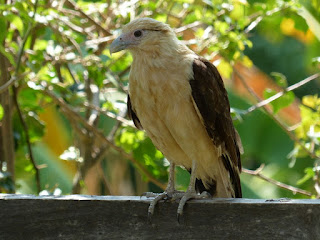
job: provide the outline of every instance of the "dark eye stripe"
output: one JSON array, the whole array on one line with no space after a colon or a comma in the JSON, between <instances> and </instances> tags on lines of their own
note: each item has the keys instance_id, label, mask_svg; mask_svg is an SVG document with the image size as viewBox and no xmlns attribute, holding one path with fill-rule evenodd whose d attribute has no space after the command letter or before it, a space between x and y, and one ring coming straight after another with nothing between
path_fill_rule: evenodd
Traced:
<instances>
[{"instance_id":1,"label":"dark eye stripe","mask_svg":"<svg viewBox=\"0 0 320 240\"><path fill-rule=\"evenodd\" d=\"M144 29L142 30L151 31L161 31L163 30L151 29Z\"/></svg>"}]
</instances>

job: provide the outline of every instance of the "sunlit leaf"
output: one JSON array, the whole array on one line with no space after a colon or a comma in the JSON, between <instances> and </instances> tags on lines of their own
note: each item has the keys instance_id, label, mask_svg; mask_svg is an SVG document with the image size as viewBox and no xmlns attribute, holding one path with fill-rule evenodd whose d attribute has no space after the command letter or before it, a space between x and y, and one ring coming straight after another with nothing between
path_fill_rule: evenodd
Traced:
<instances>
[{"instance_id":1,"label":"sunlit leaf","mask_svg":"<svg viewBox=\"0 0 320 240\"><path fill-rule=\"evenodd\" d=\"M19 31L21 35L23 34L23 30L24 26L23 22L19 16L17 15L11 15L9 18L12 25L14 25L18 31Z\"/></svg>"},{"instance_id":2,"label":"sunlit leaf","mask_svg":"<svg viewBox=\"0 0 320 240\"><path fill-rule=\"evenodd\" d=\"M229 79L230 78L233 71L233 69L230 63L224 60L221 60L219 63L219 65L217 67L219 71L223 78Z\"/></svg>"},{"instance_id":3,"label":"sunlit leaf","mask_svg":"<svg viewBox=\"0 0 320 240\"><path fill-rule=\"evenodd\" d=\"M33 112L29 111L27 115L26 113L26 117L25 120L28 127L28 132L30 137L30 141L33 142L39 141L43 136L45 132L45 127L44 122L41 121L37 115Z\"/></svg>"},{"instance_id":4,"label":"sunlit leaf","mask_svg":"<svg viewBox=\"0 0 320 240\"><path fill-rule=\"evenodd\" d=\"M47 40L39 39L37 39L35 43L34 48L35 52L37 50L45 50L47 48L48 42Z\"/></svg>"},{"instance_id":5,"label":"sunlit leaf","mask_svg":"<svg viewBox=\"0 0 320 240\"><path fill-rule=\"evenodd\" d=\"M6 37L7 33L7 22L5 18L5 17L0 15L0 28L2 32L1 31L0 38L0 43L2 43Z\"/></svg>"},{"instance_id":6,"label":"sunlit leaf","mask_svg":"<svg viewBox=\"0 0 320 240\"><path fill-rule=\"evenodd\" d=\"M311 179L315 176L315 173L312 168L307 168L304 170L305 174L304 177L298 180L297 184L300 185Z\"/></svg>"},{"instance_id":7,"label":"sunlit leaf","mask_svg":"<svg viewBox=\"0 0 320 240\"><path fill-rule=\"evenodd\" d=\"M8 52L6 50L1 44L0 47L0 53L2 53L9 61L11 65L15 66L16 64L14 57Z\"/></svg>"},{"instance_id":8,"label":"sunlit leaf","mask_svg":"<svg viewBox=\"0 0 320 240\"><path fill-rule=\"evenodd\" d=\"M320 105L320 97L319 99L318 95L312 95L314 96L306 95L308 96L304 96L302 100L303 104L309 107L317 110Z\"/></svg>"},{"instance_id":9,"label":"sunlit leaf","mask_svg":"<svg viewBox=\"0 0 320 240\"><path fill-rule=\"evenodd\" d=\"M4 115L4 111L2 106L0 103L0 121L1 121Z\"/></svg>"},{"instance_id":10,"label":"sunlit leaf","mask_svg":"<svg viewBox=\"0 0 320 240\"><path fill-rule=\"evenodd\" d=\"M308 25L311 30L315 35L318 39L319 41L320 39L320 23L311 13L308 9L303 6L299 9L298 13L305 19L308 24Z\"/></svg>"},{"instance_id":11,"label":"sunlit leaf","mask_svg":"<svg viewBox=\"0 0 320 240\"><path fill-rule=\"evenodd\" d=\"M270 75L274 78L276 82L280 87L285 88L288 86L286 76L284 74L276 72L271 72Z\"/></svg>"},{"instance_id":12,"label":"sunlit leaf","mask_svg":"<svg viewBox=\"0 0 320 240\"><path fill-rule=\"evenodd\" d=\"M320 57L316 57L312 59L312 63L315 64L319 64L320 62Z\"/></svg>"}]
</instances>

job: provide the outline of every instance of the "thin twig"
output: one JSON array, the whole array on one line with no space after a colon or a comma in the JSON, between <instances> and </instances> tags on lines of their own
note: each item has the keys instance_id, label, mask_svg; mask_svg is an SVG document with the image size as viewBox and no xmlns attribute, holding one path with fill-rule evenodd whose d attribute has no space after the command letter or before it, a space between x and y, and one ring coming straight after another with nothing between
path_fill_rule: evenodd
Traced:
<instances>
[{"instance_id":1,"label":"thin twig","mask_svg":"<svg viewBox=\"0 0 320 240\"><path fill-rule=\"evenodd\" d=\"M286 125L284 125L278 117L272 113L272 111L264 105L262 107L273 120L280 126L295 143L299 144L299 145L311 158L316 159L320 159L320 157L318 156L313 152L306 148L306 147L296 136L296 135L291 132L290 129L288 129ZM262 101L260 97L256 95L252 88L249 86L243 76L235 69L234 68L234 72L238 75L240 80L245 87L251 94L251 95L255 97L258 102L260 102Z\"/></svg>"},{"instance_id":2,"label":"thin twig","mask_svg":"<svg viewBox=\"0 0 320 240\"><path fill-rule=\"evenodd\" d=\"M71 70L67 62L65 65L65 66L68 71L70 75L73 80L74 84L80 84L80 81L77 80Z\"/></svg>"},{"instance_id":3,"label":"thin twig","mask_svg":"<svg viewBox=\"0 0 320 240\"><path fill-rule=\"evenodd\" d=\"M114 195L114 193L112 191L109 183L108 180L105 175L101 164L100 164L96 165L96 167L97 171L100 176L100 179L102 179L104 185L106 190L107 190L107 195Z\"/></svg>"},{"instance_id":4,"label":"thin twig","mask_svg":"<svg viewBox=\"0 0 320 240\"><path fill-rule=\"evenodd\" d=\"M113 113L100 108L101 107L98 107L88 103L89 102L84 102L83 105L84 106L88 108L90 108L97 111L102 114L110 118L112 118L116 120L126 126L129 126L134 127L134 126L131 122L124 118Z\"/></svg>"},{"instance_id":5,"label":"thin twig","mask_svg":"<svg viewBox=\"0 0 320 240\"><path fill-rule=\"evenodd\" d=\"M92 18L90 16L83 12L81 8L79 8L75 2L71 0L67 0L66 2L73 7L74 10L78 11L81 15L89 20L89 22L90 22L97 27L97 29L101 30L104 34L105 35L107 36L112 35L108 30L104 28Z\"/></svg>"},{"instance_id":6,"label":"thin twig","mask_svg":"<svg viewBox=\"0 0 320 240\"><path fill-rule=\"evenodd\" d=\"M94 159L96 163L100 163L101 164L96 166L99 170L99 172L104 183L110 194L113 195L110 187L106 177L102 168L102 161L107 152L110 150L110 146L108 145L104 146L104 148L101 148L100 151ZM117 131L121 126L122 125L121 122L118 121L112 129L108 135L107 139L110 141L113 141L111 140L115 138L114 137ZM123 115L126 115L126 111L125 114Z\"/></svg>"},{"instance_id":7,"label":"thin twig","mask_svg":"<svg viewBox=\"0 0 320 240\"><path fill-rule=\"evenodd\" d=\"M39 168L36 163L34 159L31 143L30 139L28 126L25 120L19 104L18 101L18 97L17 88L18 87L14 86L12 87L13 91L13 99L17 109L18 115L24 131L25 132L25 136L30 159L31 162L35 171L37 189L39 194L41 190L40 177ZM27 40L32 28L33 28L33 24L29 24L28 28L23 38L22 44L19 50L16 66L15 72L15 76L17 76L20 68L22 56L24 52L24 48ZM38 0L34 3L34 9L32 18L36 17L35 16L38 4Z\"/></svg>"},{"instance_id":8,"label":"thin twig","mask_svg":"<svg viewBox=\"0 0 320 240\"><path fill-rule=\"evenodd\" d=\"M320 75L320 73L319 73L312 75L304 79L299 82L288 87L282 91L274 95L269 98L259 102L256 104L252 106L243 112L242 114L246 114L251 112L270 103L275 100L281 97L286 93L294 90L313 80L317 79ZM237 75L239 75L237 71Z\"/></svg>"},{"instance_id":9,"label":"thin twig","mask_svg":"<svg viewBox=\"0 0 320 240\"><path fill-rule=\"evenodd\" d=\"M27 72L26 72L18 76L12 76L9 81L8 81L4 84L1 86L0 87L0 94L4 92L5 91L16 82L22 79L31 72L29 71Z\"/></svg>"},{"instance_id":10,"label":"thin twig","mask_svg":"<svg viewBox=\"0 0 320 240\"><path fill-rule=\"evenodd\" d=\"M34 159L29 133L28 125L27 125L22 113L22 112L17 99L17 90L14 86L13 89L13 98L17 111L19 118L23 128L23 130L25 133L25 138L30 159L31 162L35 171L36 181L37 189L38 193L41 191L40 178L39 168L36 163Z\"/></svg>"},{"instance_id":11,"label":"thin twig","mask_svg":"<svg viewBox=\"0 0 320 240\"><path fill-rule=\"evenodd\" d=\"M268 11L263 15L258 15L256 19L249 24L244 31L245 34L246 32L246 34L253 30L264 18L265 17L271 16L272 15L289 7L290 6L286 6L282 8L279 8L281 7L275 8L273 9ZM257 15L255 14L254 14L255 16Z\"/></svg>"},{"instance_id":12,"label":"thin twig","mask_svg":"<svg viewBox=\"0 0 320 240\"><path fill-rule=\"evenodd\" d=\"M244 168L242 168L242 172L250 175L255 176L259 178L277 186L280 188L282 188L290 191L294 193L293 194L299 193L310 197L312 196L312 193L308 191L298 188L286 184L275 180L266 176L261 173L265 165L263 163L259 168L255 170L251 170Z\"/></svg>"}]
</instances>

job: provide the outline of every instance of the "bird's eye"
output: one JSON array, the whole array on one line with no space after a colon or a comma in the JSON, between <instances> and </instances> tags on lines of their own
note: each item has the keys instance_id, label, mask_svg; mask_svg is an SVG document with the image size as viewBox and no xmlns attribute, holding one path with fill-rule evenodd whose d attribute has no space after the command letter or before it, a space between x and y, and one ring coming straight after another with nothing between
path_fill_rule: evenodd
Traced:
<instances>
[{"instance_id":1,"label":"bird's eye","mask_svg":"<svg viewBox=\"0 0 320 240\"><path fill-rule=\"evenodd\" d=\"M140 30L138 30L134 32L134 36L137 37L141 37L142 35L142 31Z\"/></svg>"}]
</instances>

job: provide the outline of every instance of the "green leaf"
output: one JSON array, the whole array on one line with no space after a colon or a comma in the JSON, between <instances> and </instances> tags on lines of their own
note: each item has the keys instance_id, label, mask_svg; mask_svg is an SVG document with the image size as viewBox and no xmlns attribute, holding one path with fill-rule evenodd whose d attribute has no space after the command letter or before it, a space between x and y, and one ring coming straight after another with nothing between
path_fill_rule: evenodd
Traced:
<instances>
[{"instance_id":1,"label":"green leaf","mask_svg":"<svg viewBox=\"0 0 320 240\"><path fill-rule=\"evenodd\" d=\"M288 86L286 76L281 73L277 72L271 72L270 74L275 80L277 84L278 85L283 88L286 88Z\"/></svg>"},{"instance_id":2,"label":"green leaf","mask_svg":"<svg viewBox=\"0 0 320 240\"><path fill-rule=\"evenodd\" d=\"M4 46L0 45L0 53L2 53L9 61L11 65L16 66L16 64L13 56L5 50Z\"/></svg>"},{"instance_id":3,"label":"green leaf","mask_svg":"<svg viewBox=\"0 0 320 240\"><path fill-rule=\"evenodd\" d=\"M119 145L128 152L132 152L131 151L139 146L140 141L144 140L145 138L144 132L140 131L137 131L133 129L126 129L126 131L123 131L118 140L117 143Z\"/></svg>"},{"instance_id":4,"label":"green leaf","mask_svg":"<svg viewBox=\"0 0 320 240\"><path fill-rule=\"evenodd\" d=\"M293 15L292 17L295 23L295 28L304 32L305 34L308 31L309 27L307 24L305 19L298 15Z\"/></svg>"},{"instance_id":5,"label":"green leaf","mask_svg":"<svg viewBox=\"0 0 320 240\"><path fill-rule=\"evenodd\" d=\"M29 111L27 115L26 116L26 121L27 125L29 128L30 141L33 143L33 142L40 141L44 134L45 126L44 124L34 112Z\"/></svg>"},{"instance_id":6,"label":"green leaf","mask_svg":"<svg viewBox=\"0 0 320 240\"><path fill-rule=\"evenodd\" d=\"M4 39L6 38L7 32L7 22L5 18L6 17L0 16L0 27L1 31L0 38L0 44L2 44Z\"/></svg>"},{"instance_id":7,"label":"green leaf","mask_svg":"<svg viewBox=\"0 0 320 240\"><path fill-rule=\"evenodd\" d=\"M288 92L279 98L275 100L270 103L271 104L273 108L273 112L276 113L283 108L287 107L288 106L294 101L295 97L294 93L292 92ZM266 89L263 94L264 98L267 99L278 93L275 90L271 89Z\"/></svg>"},{"instance_id":8,"label":"green leaf","mask_svg":"<svg viewBox=\"0 0 320 240\"><path fill-rule=\"evenodd\" d=\"M304 177L303 177L299 180L297 182L298 185L300 185L304 183L310 179L312 179L315 175L315 173L312 168L307 168L304 170L305 174Z\"/></svg>"},{"instance_id":9,"label":"green leaf","mask_svg":"<svg viewBox=\"0 0 320 240\"><path fill-rule=\"evenodd\" d=\"M19 102L21 107L25 108L34 109L32 108L37 108L39 107L37 95L37 91L31 88L26 88L22 90L21 91L19 94Z\"/></svg>"},{"instance_id":10,"label":"green leaf","mask_svg":"<svg viewBox=\"0 0 320 240\"><path fill-rule=\"evenodd\" d=\"M320 39L320 23L303 5L301 8L299 8L298 14L303 17L306 21L310 29L315 35L318 39L319 41Z\"/></svg>"},{"instance_id":11,"label":"green leaf","mask_svg":"<svg viewBox=\"0 0 320 240\"><path fill-rule=\"evenodd\" d=\"M41 51L46 49L48 45L48 41L41 39L37 39L35 43L34 48L35 51L40 50L41 50Z\"/></svg>"},{"instance_id":12,"label":"green leaf","mask_svg":"<svg viewBox=\"0 0 320 240\"><path fill-rule=\"evenodd\" d=\"M16 28L20 33L20 35L23 35L23 30L24 26L23 22L19 16L15 15L10 15L10 20L11 24L15 26Z\"/></svg>"},{"instance_id":13,"label":"green leaf","mask_svg":"<svg viewBox=\"0 0 320 240\"><path fill-rule=\"evenodd\" d=\"M4 115L4 111L2 105L0 105L0 121L1 121Z\"/></svg>"},{"instance_id":14,"label":"green leaf","mask_svg":"<svg viewBox=\"0 0 320 240\"><path fill-rule=\"evenodd\" d=\"M316 65L320 63L320 57L316 57L312 59L312 64L316 66Z\"/></svg>"},{"instance_id":15,"label":"green leaf","mask_svg":"<svg viewBox=\"0 0 320 240\"><path fill-rule=\"evenodd\" d=\"M215 29L222 34L226 34L228 29L229 29L229 25L225 22L220 21L216 21L214 24Z\"/></svg>"}]
</instances>

